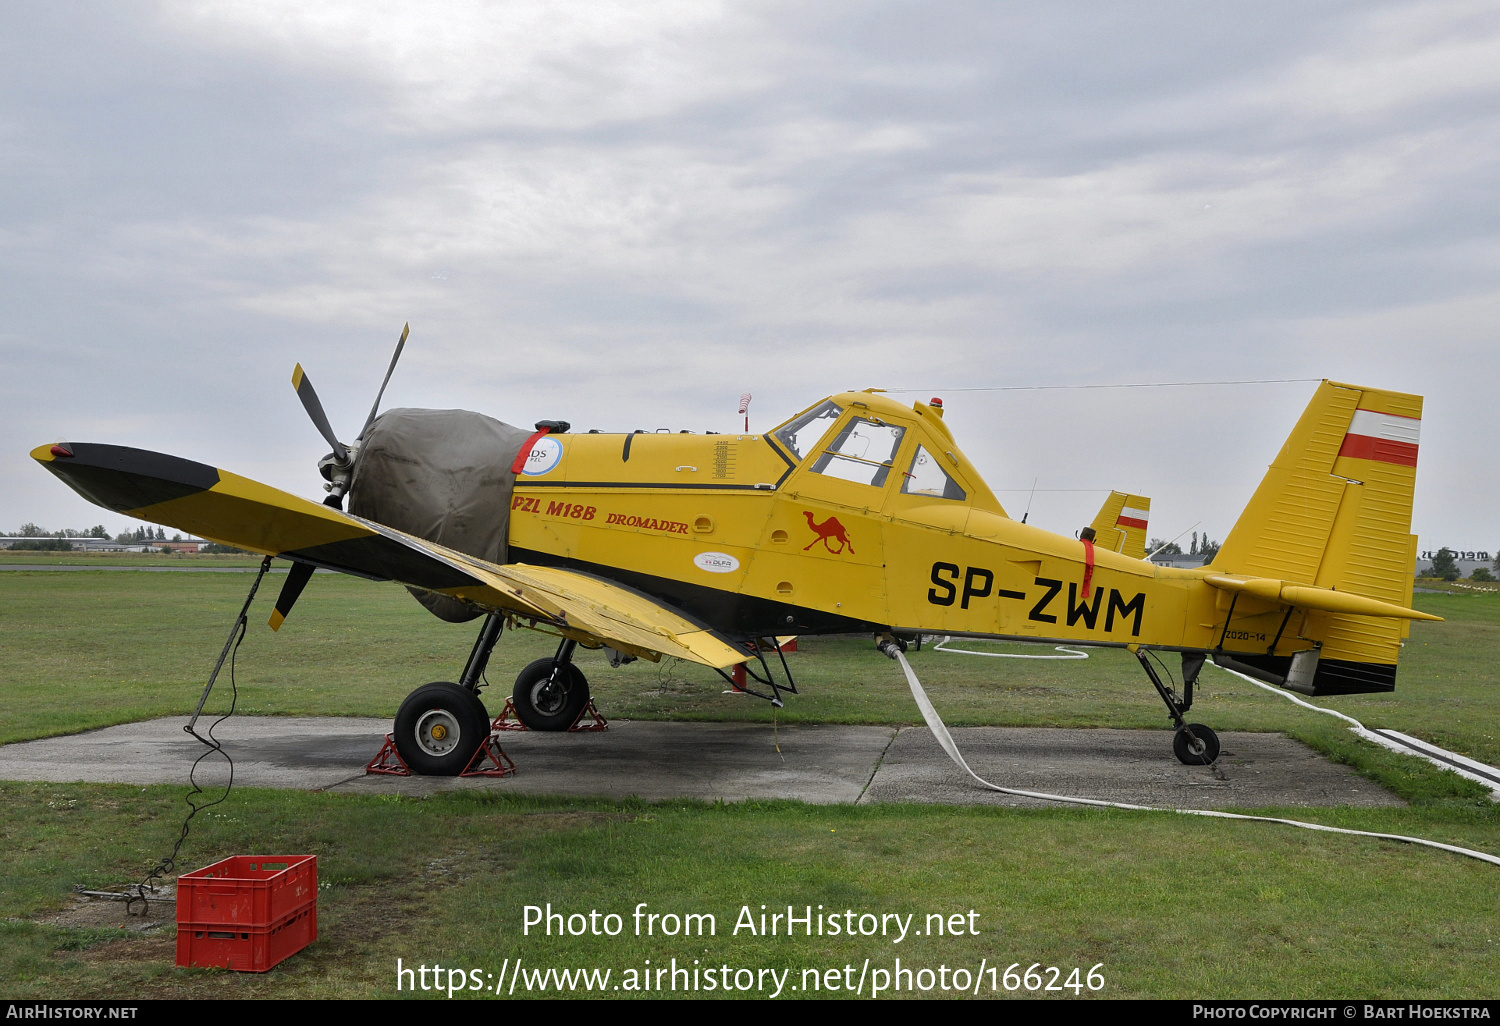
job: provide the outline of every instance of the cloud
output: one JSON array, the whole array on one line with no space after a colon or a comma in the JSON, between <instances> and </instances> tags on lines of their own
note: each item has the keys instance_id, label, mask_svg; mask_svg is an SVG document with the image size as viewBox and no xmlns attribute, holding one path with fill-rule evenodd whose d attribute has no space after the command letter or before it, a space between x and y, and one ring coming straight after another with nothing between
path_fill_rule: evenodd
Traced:
<instances>
[{"instance_id":1,"label":"cloud","mask_svg":"<svg viewBox=\"0 0 1500 1026\"><path fill-rule=\"evenodd\" d=\"M399 4L160 3L80 22L58 9L29 8L0 43L0 171L0 298L6 304L0 430L19 441L0 454L0 523L92 516L20 457L34 435L106 438L181 453L311 492L318 442L286 385L292 363L305 363L337 425L362 419L402 322L414 329L390 402L482 409L518 423L557 416L603 428L729 426L741 390L767 422L840 388L1198 379L1335 377L1427 392L1434 431L1424 449L1418 530L1479 547L1500 487L1472 471L1477 439L1496 434L1489 405L1463 399L1496 371L1493 345L1500 14L1467 3L1283 6L694 3ZM953 393L948 417L995 487L1146 488L1159 515L1202 520L1221 537L1304 404L1310 385L1117 393ZM1050 492L1057 527L1088 522L1096 497Z\"/></svg>"}]
</instances>

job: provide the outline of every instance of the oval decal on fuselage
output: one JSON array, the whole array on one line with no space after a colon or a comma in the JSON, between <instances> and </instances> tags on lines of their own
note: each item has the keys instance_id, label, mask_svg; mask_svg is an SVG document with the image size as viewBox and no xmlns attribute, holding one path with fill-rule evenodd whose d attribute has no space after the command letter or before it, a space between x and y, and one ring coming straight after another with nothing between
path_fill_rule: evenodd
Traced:
<instances>
[{"instance_id":1,"label":"oval decal on fuselage","mask_svg":"<svg viewBox=\"0 0 1500 1026\"><path fill-rule=\"evenodd\" d=\"M703 552L694 557L694 562L697 567L708 572L719 573L729 573L738 570L740 565L737 558L729 554L718 552Z\"/></svg>"},{"instance_id":2,"label":"oval decal on fuselage","mask_svg":"<svg viewBox=\"0 0 1500 1026\"><path fill-rule=\"evenodd\" d=\"M557 466L563 456L563 447L559 441L550 437L543 437L533 445L522 471L524 476L538 476L548 473Z\"/></svg>"}]
</instances>

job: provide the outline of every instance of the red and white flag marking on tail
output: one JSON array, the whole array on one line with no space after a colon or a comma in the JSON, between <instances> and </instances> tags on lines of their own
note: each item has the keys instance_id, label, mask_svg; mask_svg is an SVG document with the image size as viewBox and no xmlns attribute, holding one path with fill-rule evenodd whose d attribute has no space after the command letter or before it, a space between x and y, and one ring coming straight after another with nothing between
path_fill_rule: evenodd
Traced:
<instances>
[{"instance_id":1,"label":"red and white flag marking on tail","mask_svg":"<svg viewBox=\"0 0 1500 1026\"><path fill-rule=\"evenodd\" d=\"M1117 518L1117 526L1132 528L1146 529L1148 525L1149 511L1125 506Z\"/></svg>"},{"instance_id":2,"label":"red and white flag marking on tail","mask_svg":"<svg viewBox=\"0 0 1500 1026\"><path fill-rule=\"evenodd\" d=\"M1417 465L1420 419L1366 410L1356 409L1338 455L1413 467Z\"/></svg>"}]
</instances>

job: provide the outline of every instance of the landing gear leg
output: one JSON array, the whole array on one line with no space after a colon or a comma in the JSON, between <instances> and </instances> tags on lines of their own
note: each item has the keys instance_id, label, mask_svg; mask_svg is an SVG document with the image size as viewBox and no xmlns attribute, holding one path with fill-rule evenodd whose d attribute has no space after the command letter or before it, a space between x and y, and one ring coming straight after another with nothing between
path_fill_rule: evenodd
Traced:
<instances>
[{"instance_id":1,"label":"landing gear leg","mask_svg":"<svg viewBox=\"0 0 1500 1026\"><path fill-rule=\"evenodd\" d=\"M499 614L491 613L487 618L473 647L465 667L459 679L459 685L477 693L480 688L484 672L493 648L500 636L504 623L504 618Z\"/></svg>"},{"instance_id":2,"label":"landing gear leg","mask_svg":"<svg viewBox=\"0 0 1500 1026\"><path fill-rule=\"evenodd\" d=\"M1185 679L1183 696L1180 700L1173 690L1162 682L1144 649L1137 649L1135 654L1167 708L1169 715L1177 729L1173 744L1174 752L1179 761L1187 765L1211 765L1218 759L1220 744L1215 732L1205 725L1185 723L1184 715L1192 705L1192 687L1203 661L1200 655L1195 664L1184 656ZM1185 675L1191 671L1191 678Z\"/></svg>"}]
</instances>

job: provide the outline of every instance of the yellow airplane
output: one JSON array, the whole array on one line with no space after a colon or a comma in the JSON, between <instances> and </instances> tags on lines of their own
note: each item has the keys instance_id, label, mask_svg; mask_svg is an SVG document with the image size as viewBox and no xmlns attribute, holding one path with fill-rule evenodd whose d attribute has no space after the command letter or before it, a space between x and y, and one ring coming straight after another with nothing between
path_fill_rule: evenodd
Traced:
<instances>
[{"instance_id":1,"label":"yellow airplane","mask_svg":"<svg viewBox=\"0 0 1500 1026\"><path fill-rule=\"evenodd\" d=\"M315 567L402 583L440 617L486 619L458 682L423 685L404 701L395 719L395 746L414 772L452 775L463 770L490 729L477 687L504 625L548 631L561 639L557 653L524 669L512 691L519 717L534 729L567 729L588 702L588 682L572 660L576 645L610 649L611 660L676 656L725 672L744 663L760 694L776 703L795 687L776 637L869 631L888 652L920 633L1128 648L1136 654L1177 728L1173 751L1185 763L1211 764L1219 750L1213 730L1184 720L1204 658L1311 696L1390 691L1410 619L1440 619L1410 608L1416 545L1410 526L1422 398L1327 381L1320 386L1214 560L1202 569L1161 568L1143 560L1145 498L1117 493L1082 538L1057 534L1011 519L961 449L934 403L904 405L873 389L824 398L767 434L574 433L565 422L544 422L528 433L464 411L392 410L376 418L380 397L353 446L338 442L300 365L293 384L333 451L321 464L331 495L321 504L194 461L116 445L63 442L34 449L33 457L88 500L121 513L293 563L270 624L279 628ZM1181 653L1181 690L1162 682L1147 652Z\"/></svg>"}]
</instances>

